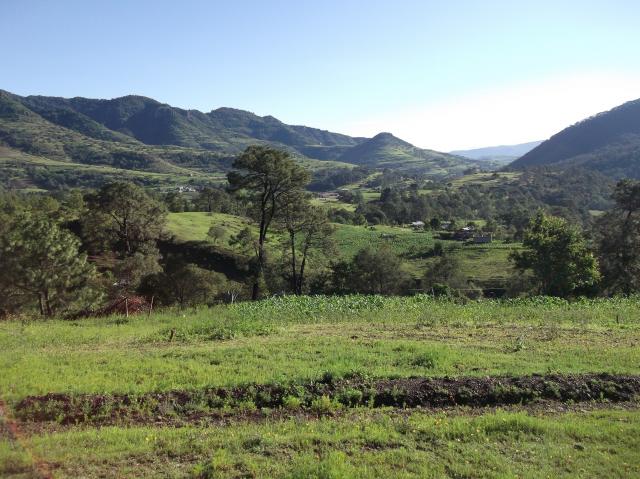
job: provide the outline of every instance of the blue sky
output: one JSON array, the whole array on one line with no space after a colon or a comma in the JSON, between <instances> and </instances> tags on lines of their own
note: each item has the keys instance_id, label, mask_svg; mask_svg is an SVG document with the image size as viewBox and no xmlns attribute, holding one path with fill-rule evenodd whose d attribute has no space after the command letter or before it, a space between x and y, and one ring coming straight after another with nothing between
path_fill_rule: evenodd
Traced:
<instances>
[{"instance_id":1,"label":"blue sky","mask_svg":"<svg viewBox=\"0 0 640 479\"><path fill-rule=\"evenodd\" d=\"M0 5L0 40L3 46L0 87L15 93L108 98L137 93L177 106L207 111L222 106L243 108L261 115L271 114L288 123L303 124L360 136L387 130L418 145L443 150L544 139L566 125L630 99L640 98L640 2L629 0L588 1L480 1L379 0L305 1L301 0L171 1L67 1L1 0Z\"/></svg>"}]
</instances>

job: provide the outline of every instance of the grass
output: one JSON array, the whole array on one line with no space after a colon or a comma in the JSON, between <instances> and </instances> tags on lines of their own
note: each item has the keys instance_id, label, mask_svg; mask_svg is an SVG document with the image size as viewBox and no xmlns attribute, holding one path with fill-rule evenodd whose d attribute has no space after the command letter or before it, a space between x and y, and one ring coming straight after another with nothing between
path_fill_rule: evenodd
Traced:
<instances>
[{"instance_id":1,"label":"grass","mask_svg":"<svg viewBox=\"0 0 640 479\"><path fill-rule=\"evenodd\" d=\"M250 220L242 217L220 213L190 212L183 213L169 213L167 221L167 228L179 239L187 241L203 241L208 239L207 234L211 226L218 225L224 227L225 231L224 237L219 240L218 244L223 245L227 245L230 238L248 226L257 234L257 228L251 224Z\"/></svg>"},{"instance_id":2,"label":"grass","mask_svg":"<svg viewBox=\"0 0 640 479\"><path fill-rule=\"evenodd\" d=\"M503 184L512 182L516 180L521 176L521 172L480 172L459 177L452 180L451 185L456 188L459 188L463 186L477 185L481 185L495 187Z\"/></svg>"},{"instance_id":3,"label":"grass","mask_svg":"<svg viewBox=\"0 0 640 479\"><path fill-rule=\"evenodd\" d=\"M375 248L383 246L389 247L395 254L406 256L420 255L432 247L434 242L431 232L416 232L409 228L379 225L374 227L368 227L348 225L336 225L335 239L341 256L345 258L351 258L361 249L368 246Z\"/></svg>"},{"instance_id":4,"label":"grass","mask_svg":"<svg viewBox=\"0 0 640 479\"><path fill-rule=\"evenodd\" d=\"M394 477L415 478L469 477L492 478L517 477L633 477L640 473L640 423L637 412L613 411L578 413L547 417L518 412L499 411L476 417L461 415L361 411L344 417L328 417L317 420L297 419L258 423L233 423L221 426L168 428L152 427L78 429L34 435L28 443L34 452L57 466L56 477L132 477L186 477L217 478L247 477L266 478L360 478Z\"/></svg>"},{"instance_id":5,"label":"grass","mask_svg":"<svg viewBox=\"0 0 640 479\"><path fill-rule=\"evenodd\" d=\"M334 235L340 259L350 259L364 247L387 247L407 262L408 271L416 278L421 278L434 260L428 256L436 240L430 231L418 232L406 227L377 225L373 227L335 224L336 231ZM508 281L514 271L508 257L511 252L522 248L521 244L517 243L506 244L498 241L487 245L463 245L458 241L441 241L460 261L463 274L477 286L500 287ZM185 213L170 213L168 217L168 229L179 239L185 241L208 241L207 232L212 225L224 226L225 234L218 242L219 247L240 250L229 246L229 239L247 226L257 235L257 227L245 218L219 213L187 212ZM278 254L280 234L276 230L270 233L268 243Z\"/></svg>"},{"instance_id":6,"label":"grass","mask_svg":"<svg viewBox=\"0 0 640 479\"><path fill-rule=\"evenodd\" d=\"M341 201L337 199L329 198L311 198L311 205L323 207L329 209L340 209L350 211L352 212L355 211L357 206L355 204L347 203Z\"/></svg>"},{"instance_id":7,"label":"grass","mask_svg":"<svg viewBox=\"0 0 640 479\"><path fill-rule=\"evenodd\" d=\"M44 394L51 391L105 393L118 392L137 393L171 389L315 379L330 371L336 378L354 371L378 377L425 375L488 375L557 372L591 372L640 373L639 326L640 309L636 301L601 302L572 305L506 305L497 302L471 303L462 306L421 297L401 299L337 298L291 298L178 313L172 312L145 317L20 323L0 323L0 386L5 399L13 403L30 394ZM418 359L428 354L436 359L429 369ZM168 341L172 328L176 331L173 342Z\"/></svg>"},{"instance_id":8,"label":"grass","mask_svg":"<svg viewBox=\"0 0 640 479\"><path fill-rule=\"evenodd\" d=\"M514 270L513 265L509 260L509 256L513 251L522 249L522 244L503 244L497 242L489 245L468 245L454 250L454 254L460 260L461 272L464 275L476 284L485 285L503 285L508 281Z\"/></svg>"},{"instance_id":9,"label":"grass","mask_svg":"<svg viewBox=\"0 0 640 479\"><path fill-rule=\"evenodd\" d=\"M458 304L422 296L403 298L353 296L349 297L287 297L204 309L172 310L142 316L43 321L15 320L0 322L0 397L11 411L24 396L51 393L142 393L259 383L288 383L360 373L372 378L517 375L553 372L567 373L596 372L640 374L640 298L570 301L543 298ZM0 477L32 477L34 457L49 465L58 477L271 477L275 478L330 477L632 477L640 473L640 416L637 409L617 410L612 406L603 410L548 413L545 408L501 411L455 409L442 412L361 407L348 410L326 398L317 397L309 412L300 412L295 396L285 401L289 412L282 415L245 405L252 416L240 416L217 422L184 424L179 427L125 423L118 426L62 426L52 423L25 425L21 440L15 443L0 427Z\"/></svg>"}]
</instances>

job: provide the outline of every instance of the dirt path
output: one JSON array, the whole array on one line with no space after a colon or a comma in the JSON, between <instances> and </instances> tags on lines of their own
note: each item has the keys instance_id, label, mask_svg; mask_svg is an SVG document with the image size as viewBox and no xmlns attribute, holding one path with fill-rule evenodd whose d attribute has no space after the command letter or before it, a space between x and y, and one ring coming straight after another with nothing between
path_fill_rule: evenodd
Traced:
<instances>
[{"instance_id":1,"label":"dirt path","mask_svg":"<svg viewBox=\"0 0 640 479\"><path fill-rule=\"evenodd\" d=\"M30 456L33 467L34 477L40 479L54 479L48 464L40 458L35 455L26 445L25 438L17 422L7 413L8 409L4 401L0 398L0 439L4 438L12 443L16 444Z\"/></svg>"}]
</instances>

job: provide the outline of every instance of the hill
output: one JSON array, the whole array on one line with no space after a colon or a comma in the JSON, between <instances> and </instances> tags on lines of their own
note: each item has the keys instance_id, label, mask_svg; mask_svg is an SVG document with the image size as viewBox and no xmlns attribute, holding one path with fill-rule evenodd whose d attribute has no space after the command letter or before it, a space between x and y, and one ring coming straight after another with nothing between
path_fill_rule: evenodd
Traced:
<instances>
[{"instance_id":1,"label":"hill","mask_svg":"<svg viewBox=\"0 0 640 479\"><path fill-rule=\"evenodd\" d=\"M146 97L132 95L109 100L78 98L70 99L36 96L22 98L22 103L50 121L72 129L77 129L86 134L87 128L83 125L87 123L100 125L108 131L117 132L116 140L121 141L126 136L150 145L172 145L218 151L226 153L236 153L258 140L294 148L348 146L356 145L358 140L344 135L302 126L289 126L271 116L261 117L246 111L229 108L222 108L206 113L195 110L183 110ZM68 121L70 117L79 121Z\"/></svg>"},{"instance_id":2,"label":"hill","mask_svg":"<svg viewBox=\"0 0 640 479\"><path fill-rule=\"evenodd\" d=\"M458 175L469 168L482 166L479 162L431 150L417 148L411 144L396 137L390 133L383 132L372 138L352 147L339 157L339 161L375 168L390 168L414 171L427 171L434 176L441 176Z\"/></svg>"},{"instance_id":3,"label":"hill","mask_svg":"<svg viewBox=\"0 0 640 479\"><path fill-rule=\"evenodd\" d=\"M542 143L542 141L534 141L520 144L493 146L474 149L452 151L451 154L475 160L490 161L497 161L505 164L519 158L533 149Z\"/></svg>"},{"instance_id":4,"label":"hill","mask_svg":"<svg viewBox=\"0 0 640 479\"><path fill-rule=\"evenodd\" d=\"M371 139L355 137L304 126L286 124L271 116L262 117L247 111L230 108L220 108L207 113L176 108L147 97L133 95L112 99L65 98L41 96L19 96L0 90L0 145L11 150L11 159L22 153L42 158L41 163L51 161L85 165L96 165L127 170L168 174L175 173L186 174L203 173L220 175L229 169L232 159L249 145L266 144L286 150L311 169L351 168L355 164L376 168L395 168L437 177L454 176L477 164L456 156L418 148L387 133L383 133ZM73 170L66 172L71 179Z\"/></svg>"},{"instance_id":5,"label":"hill","mask_svg":"<svg viewBox=\"0 0 640 479\"><path fill-rule=\"evenodd\" d=\"M85 117L64 109L48 109L44 115L30 109L19 97L0 91L0 143L11 148L22 152L45 157L54 160L85 164L100 165L133 170L158 172L162 173L181 172L183 166L197 163L206 164L213 170L219 171L224 166L215 163L220 157L209 152L177 147L157 147L148 145L109 130Z\"/></svg>"},{"instance_id":6,"label":"hill","mask_svg":"<svg viewBox=\"0 0 640 479\"><path fill-rule=\"evenodd\" d=\"M512 169L523 169L536 166L550 166L561 168L576 166L597 171L614 178L626 177L640 178L640 99L622 105L584 120L559 132L510 165Z\"/></svg>"}]
</instances>

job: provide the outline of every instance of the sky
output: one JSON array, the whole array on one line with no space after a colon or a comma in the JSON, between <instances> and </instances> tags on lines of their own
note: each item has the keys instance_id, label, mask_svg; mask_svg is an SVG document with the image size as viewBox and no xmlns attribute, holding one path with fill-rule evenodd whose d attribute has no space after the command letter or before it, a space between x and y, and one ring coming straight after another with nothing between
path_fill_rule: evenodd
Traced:
<instances>
[{"instance_id":1,"label":"sky","mask_svg":"<svg viewBox=\"0 0 640 479\"><path fill-rule=\"evenodd\" d=\"M385 130L420 147L444 151L545 139L570 124L640 96L640 3L636 0L579 1L425 0L211 0L207 1L121 0L0 0L0 88L22 95L36 94L69 97L112 98L129 94L145 95L178 107L207 111L224 106L245 109L260 115L272 115L287 123L305 125L358 136L371 136Z\"/></svg>"}]
</instances>

